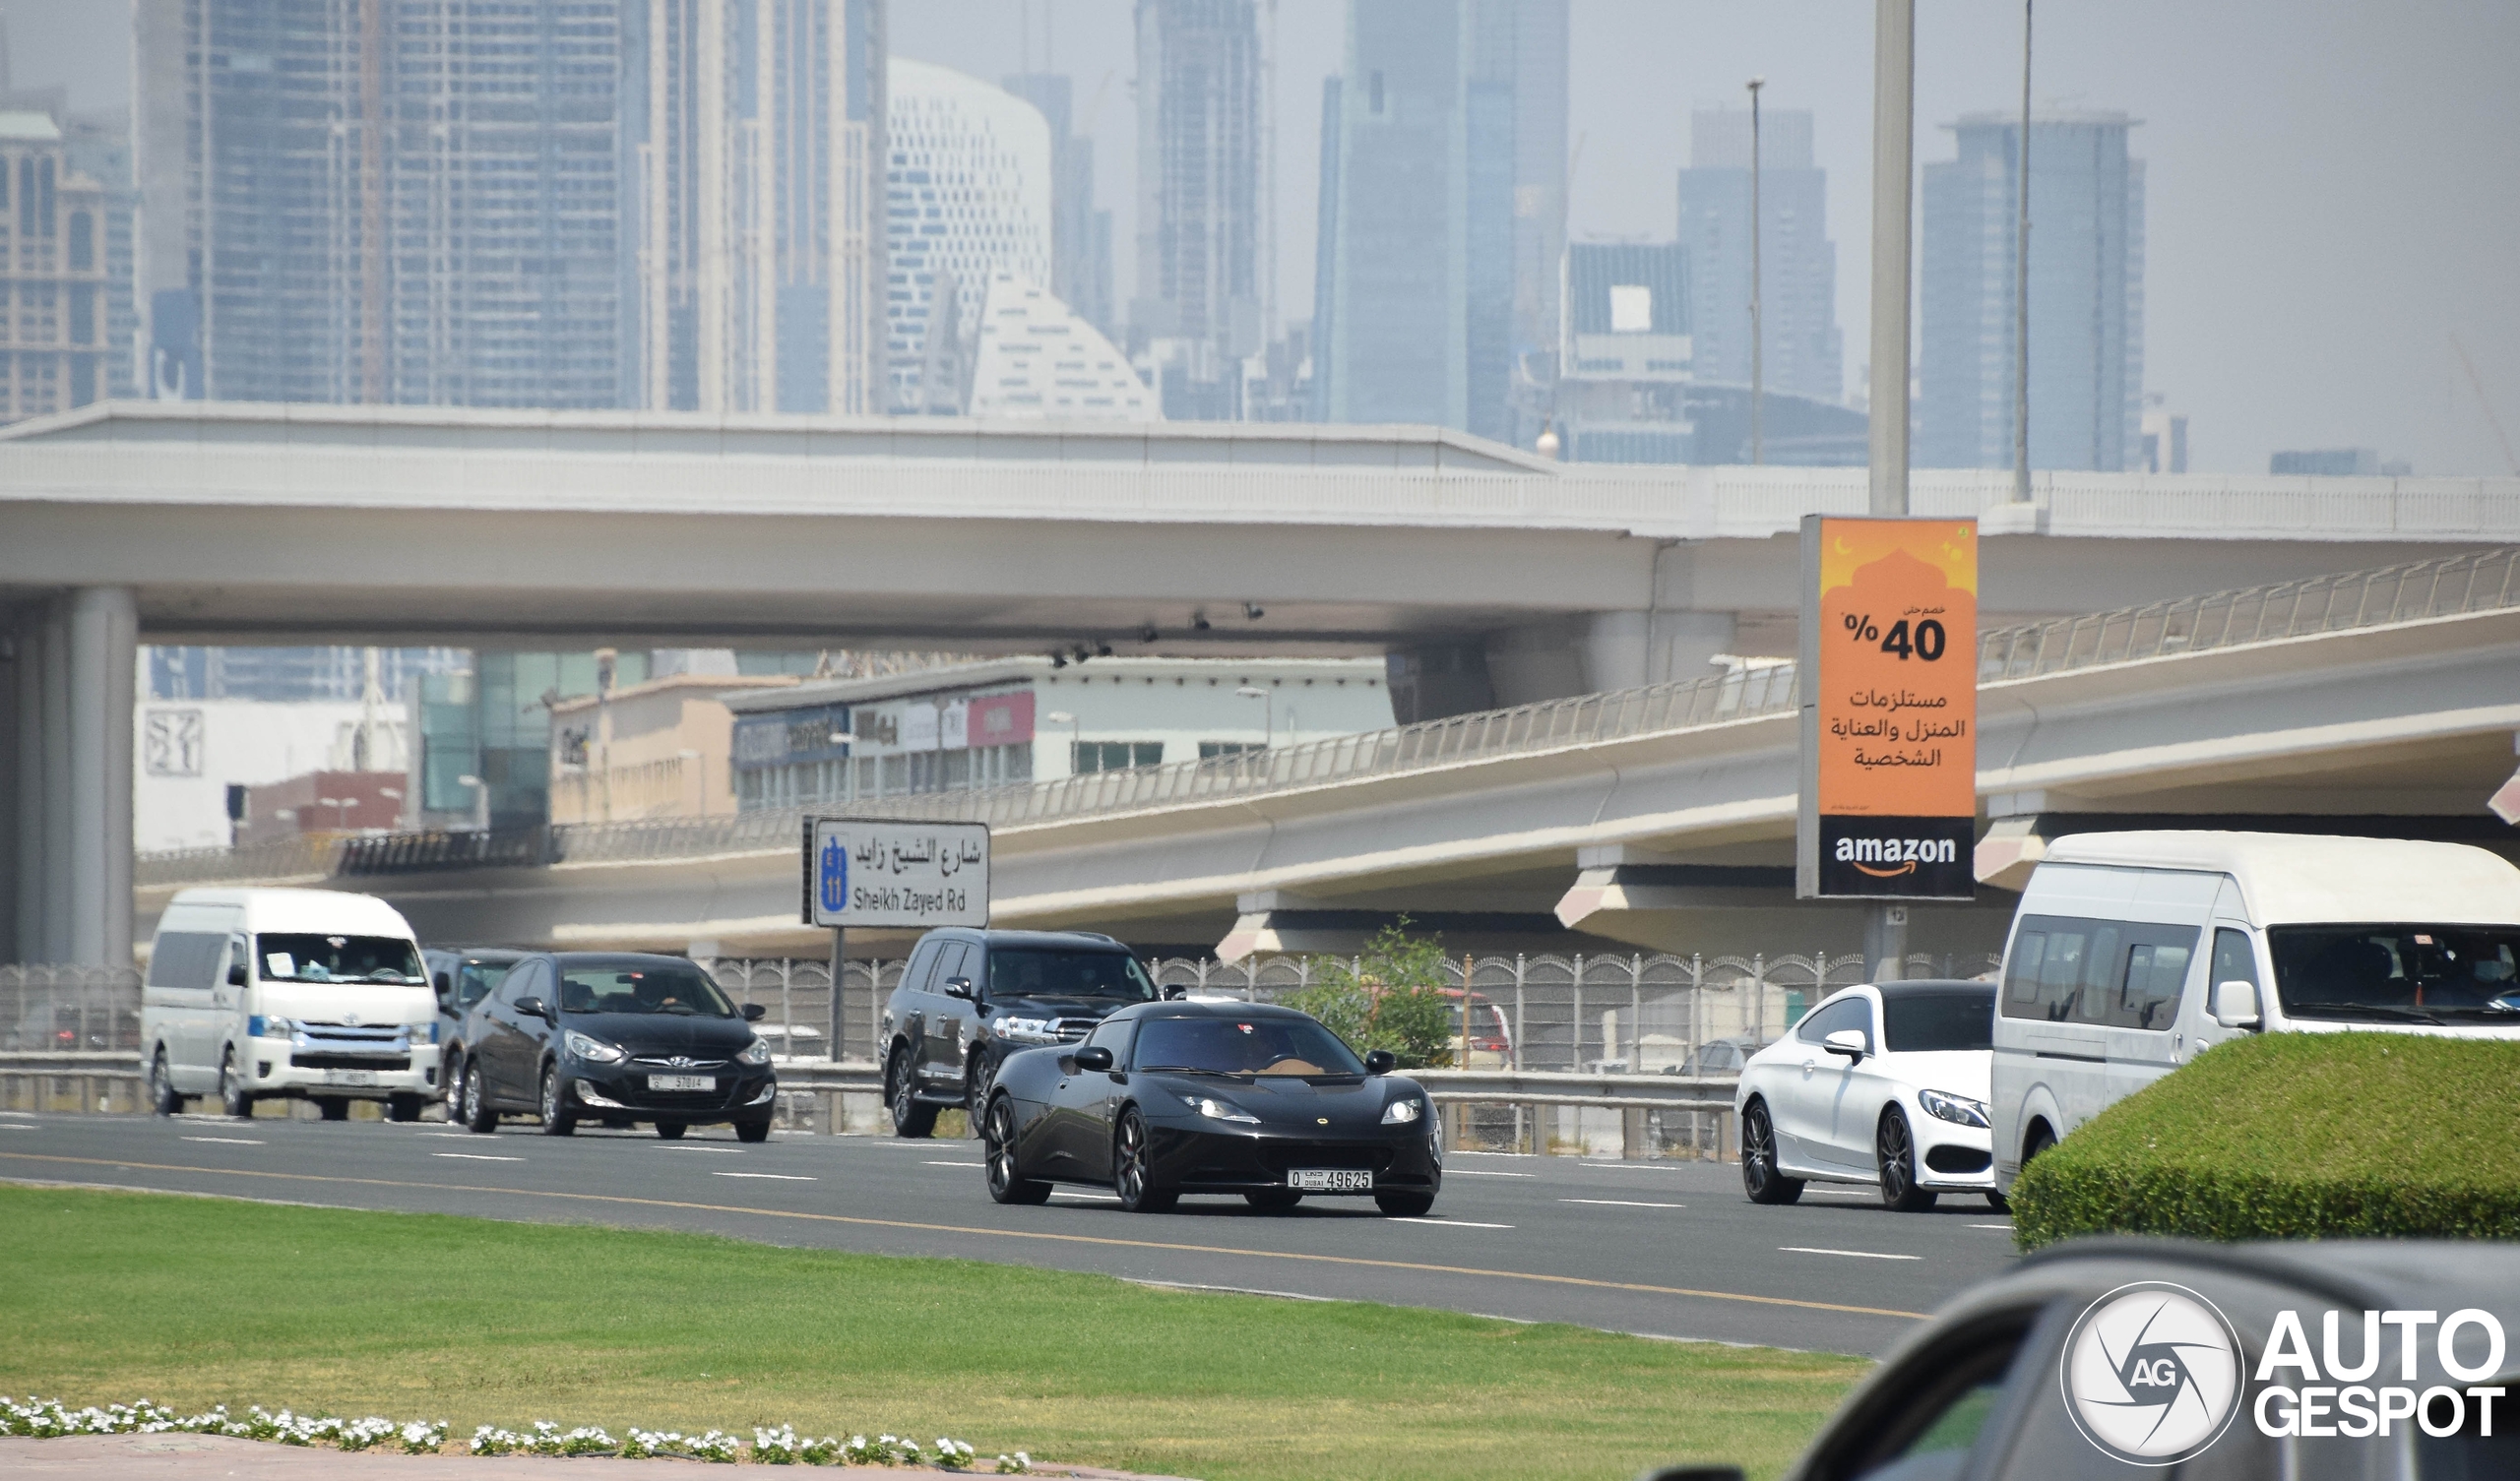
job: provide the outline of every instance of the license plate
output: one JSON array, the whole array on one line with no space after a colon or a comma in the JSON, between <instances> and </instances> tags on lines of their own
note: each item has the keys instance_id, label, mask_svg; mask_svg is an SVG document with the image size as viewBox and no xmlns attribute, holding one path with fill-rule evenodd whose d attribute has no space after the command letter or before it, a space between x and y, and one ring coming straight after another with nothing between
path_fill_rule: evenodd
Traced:
<instances>
[{"instance_id":1,"label":"license plate","mask_svg":"<svg viewBox=\"0 0 2520 1481\"><path fill-rule=\"evenodd\" d=\"M323 1072L323 1083L330 1085L352 1086L375 1086L378 1082L377 1071L329 1069Z\"/></svg>"},{"instance_id":2,"label":"license plate","mask_svg":"<svg viewBox=\"0 0 2520 1481\"><path fill-rule=\"evenodd\" d=\"M1366 1170L1331 1169L1299 1169L1289 1172L1289 1187L1297 1192L1316 1193L1369 1193L1372 1189L1372 1173Z\"/></svg>"},{"instance_id":3,"label":"license plate","mask_svg":"<svg viewBox=\"0 0 2520 1481\"><path fill-rule=\"evenodd\" d=\"M651 1075L648 1079L648 1086L651 1091L671 1092L708 1091L716 1089L715 1078L706 1076Z\"/></svg>"}]
</instances>

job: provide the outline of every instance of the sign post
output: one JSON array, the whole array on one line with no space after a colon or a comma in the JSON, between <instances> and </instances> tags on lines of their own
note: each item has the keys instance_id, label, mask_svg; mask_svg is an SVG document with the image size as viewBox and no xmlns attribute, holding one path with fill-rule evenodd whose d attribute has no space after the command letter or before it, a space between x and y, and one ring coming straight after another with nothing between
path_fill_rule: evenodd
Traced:
<instances>
[{"instance_id":1,"label":"sign post","mask_svg":"<svg viewBox=\"0 0 2520 1481\"><path fill-rule=\"evenodd\" d=\"M1965 900L1975 897L1978 541L1974 520L1814 517L1801 522L1803 591L1800 649L1801 779L1796 845L1796 896L1879 901Z\"/></svg>"},{"instance_id":2,"label":"sign post","mask_svg":"<svg viewBox=\"0 0 2520 1481\"><path fill-rule=\"evenodd\" d=\"M807 817L802 830L802 921L833 931L831 1058L843 1058L843 972L847 931L850 927L925 929L942 926L985 926L988 922L990 834L986 824Z\"/></svg>"}]
</instances>

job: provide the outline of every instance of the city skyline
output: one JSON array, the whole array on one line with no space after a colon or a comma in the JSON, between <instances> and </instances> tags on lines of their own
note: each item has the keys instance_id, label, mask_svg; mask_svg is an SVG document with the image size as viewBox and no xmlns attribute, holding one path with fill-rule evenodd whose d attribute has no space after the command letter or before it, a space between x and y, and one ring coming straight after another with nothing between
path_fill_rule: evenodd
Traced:
<instances>
[{"instance_id":1,"label":"city skyline","mask_svg":"<svg viewBox=\"0 0 2520 1481\"><path fill-rule=\"evenodd\" d=\"M2040 96L2126 110L2143 120L2152 174L2145 387L2193 418L2192 467L2202 471L2257 471L2272 451L2344 439L2411 459L2423 474L2508 471L2450 336L2457 333L2506 426L2520 398L2520 283L2496 266L2494 244L2520 232L2520 161L2462 143L2520 131L2520 99L2490 79L2520 48L2520 16L2479 3L2445 8L2406 24L2336 14L2273 24L2262 6L2204 14L2145 3L2042 11ZM1583 0L1571 26L1569 235L1659 240L1670 232L1673 169L1687 157L1689 111L1738 102L1741 80L1764 72L1774 106L1811 108L1838 254L1838 326L1859 342L1865 307L1870 6L1834 0L1789 18L1717 5ZM1016 0L933 0L895 18L894 51L993 78L1028 69L1072 75L1113 227L1114 278L1134 282L1134 141L1128 6L1031 3L1027 28ZM1282 0L1273 85L1279 322L1299 318L1310 301L1321 79L1336 71L1345 7L1332 0ZM2018 95L2018 12L2009 8L1920 17L1918 136L1921 163L1947 155L1938 126ZM10 9L20 85L67 85L74 113L128 100L129 31L107 8L22 2ZM2433 102L2423 125L2362 102L2421 76ZM1851 397L1863 385L1858 347L1843 371Z\"/></svg>"}]
</instances>

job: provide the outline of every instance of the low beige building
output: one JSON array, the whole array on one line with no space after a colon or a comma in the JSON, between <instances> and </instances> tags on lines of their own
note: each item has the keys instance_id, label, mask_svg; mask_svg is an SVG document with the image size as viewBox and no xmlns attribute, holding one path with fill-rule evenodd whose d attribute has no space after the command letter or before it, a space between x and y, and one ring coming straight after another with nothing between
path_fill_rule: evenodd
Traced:
<instances>
[{"instance_id":1,"label":"low beige building","mask_svg":"<svg viewBox=\"0 0 2520 1481\"><path fill-rule=\"evenodd\" d=\"M735 810L729 768L733 717L722 700L730 692L762 690L795 682L778 677L683 674L555 703L551 709L549 818L556 825L724 815Z\"/></svg>"}]
</instances>

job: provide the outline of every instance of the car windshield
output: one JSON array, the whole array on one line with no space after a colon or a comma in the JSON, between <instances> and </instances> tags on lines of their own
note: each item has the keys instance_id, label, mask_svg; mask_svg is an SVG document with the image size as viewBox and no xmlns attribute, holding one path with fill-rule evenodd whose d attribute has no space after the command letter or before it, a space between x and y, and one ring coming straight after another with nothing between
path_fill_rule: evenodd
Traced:
<instances>
[{"instance_id":1,"label":"car windshield","mask_svg":"<svg viewBox=\"0 0 2520 1481\"><path fill-rule=\"evenodd\" d=\"M1991 984L1981 990L1950 989L1925 992L1884 991L1885 1050L1896 1052L1931 1052L1991 1050L1995 992Z\"/></svg>"},{"instance_id":2,"label":"car windshield","mask_svg":"<svg viewBox=\"0 0 2520 1481\"><path fill-rule=\"evenodd\" d=\"M561 966L560 1010L567 1014L655 1015L724 1018L736 1017L736 1011L711 977L695 966L643 964L635 966L566 965Z\"/></svg>"},{"instance_id":3,"label":"car windshield","mask_svg":"<svg viewBox=\"0 0 2520 1481\"><path fill-rule=\"evenodd\" d=\"M1130 1002L1155 1001L1159 994L1136 958L1122 952L1069 951L1046 949L992 947L988 953L987 989L989 997L1100 998Z\"/></svg>"},{"instance_id":4,"label":"car windshield","mask_svg":"<svg viewBox=\"0 0 2520 1481\"><path fill-rule=\"evenodd\" d=\"M1247 1020L1206 1017L1146 1019L1140 1024L1134 1066L1141 1071L1168 1071L1267 1077L1362 1076L1365 1068L1350 1048L1326 1028L1311 1019L1257 1017Z\"/></svg>"},{"instance_id":5,"label":"car windshield","mask_svg":"<svg viewBox=\"0 0 2520 1481\"><path fill-rule=\"evenodd\" d=\"M496 989L516 963L512 961L495 961L467 958L459 967L455 975L455 1000L458 1006L470 1008Z\"/></svg>"},{"instance_id":6,"label":"car windshield","mask_svg":"<svg viewBox=\"0 0 2520 1481\"><path fill-rule=\"evenodd\" d=\"M410 941L392 937L263 932L257 939L262 982L350 983L405 986L426 985L418 951Z\"/></svg>"},{"instance_id":7,"label":"car windshield","mask_svg":"<svg viewBox=\"0 0 2520 1481\"><path fill-rule=\"evenodd\" d=\"M2287 1016L2363 1021L2520 1022L2520 926L2382 924L2376 925L2273 927L2268 932L2278 997Z\"/></svg>"}]
</instances>

